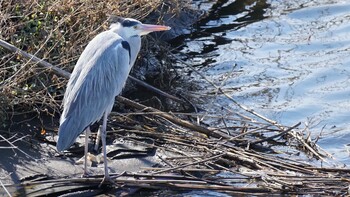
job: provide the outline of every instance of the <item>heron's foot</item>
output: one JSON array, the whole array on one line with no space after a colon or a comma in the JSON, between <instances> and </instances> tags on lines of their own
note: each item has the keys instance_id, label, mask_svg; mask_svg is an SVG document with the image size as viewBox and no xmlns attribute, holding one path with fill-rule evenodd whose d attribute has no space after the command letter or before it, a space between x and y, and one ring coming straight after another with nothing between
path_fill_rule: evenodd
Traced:
<instances>
[{"instance_id":1,"label":"heron's foot","mask_svg":"<svg viewBox=\"0 0 350 197\"><path fill-rule=\"evenodd\" d=\"M84 171L84 172L81 176L81 178L86 178L90 177L90 173Z\"/></svg>"},{"instance_id":2,"label":"heron's foot","mask_svg":"<svg viewBox=\"0 0 350 197\"><path fill-rule=\"evenodd\" d=\"M104 176L103 180L101 182L98 187L100 188L102 185L113 185L116 183L110 178L109 174L108 176Z\"/></svg>"},{"instance_id":3,"label":"heron's foot","mask_svg":"<svg viewBox=\"0 0 350 197\"><path fill-rule=\"evenodd\" d=\"M114 178L114 179L128 174L126 173L128 172L124 171L119 174L111 176Z\"/></svg>"}]
</instances>

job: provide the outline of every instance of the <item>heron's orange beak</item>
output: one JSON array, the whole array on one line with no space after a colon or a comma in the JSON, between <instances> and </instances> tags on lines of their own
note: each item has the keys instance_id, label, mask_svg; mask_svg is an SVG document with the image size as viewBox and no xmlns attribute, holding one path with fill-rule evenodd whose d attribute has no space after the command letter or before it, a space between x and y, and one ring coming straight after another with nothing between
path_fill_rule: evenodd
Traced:
<instances>
[{"instance_id":1,"label":"heron's orange beak","mask_svg":"<svg viewBox=\"0 0 350 197\"><path fill-rule=\"evenodd\" d=\"M159 31L164 31L169 30L172 28L168 26L156 25L146 24L142 24L141 26L140 24L141 35L145 35L149 33Z\"/></svg>"}]
</instances>

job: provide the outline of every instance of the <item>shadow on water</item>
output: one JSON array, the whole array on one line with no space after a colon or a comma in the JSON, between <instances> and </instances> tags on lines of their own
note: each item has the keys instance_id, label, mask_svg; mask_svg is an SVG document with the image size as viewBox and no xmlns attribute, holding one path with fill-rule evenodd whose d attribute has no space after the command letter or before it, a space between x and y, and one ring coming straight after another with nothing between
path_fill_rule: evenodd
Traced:
<instances>
[{"instance_id":1,"label":"shadow on water","mask_svg":"<svg viewBox=\"0 0 350 197\"><path fill-rule=\"evenodd\" d=\"M227 0L225 1L194 1L194 6L207 12L193 27L191 33L178 37L172 41L173 46L178 47L182 59L186 61L232 96L239 102L274 120L286 125L292 125L298 122L303 122L313 138L320 136L319 144L345 164L349 164L350 160L346 148L350 138L348 134L350 130L350 38L350 25L349 2L324 0L318 1L299 0L295 1L262 1ZM183 72L196 81L202 89L198 90L201 95L207 95L208 103L217 103L221 106L234 108L230 102L220 95L212 96L215 90L189 68L183 67ZM211 105L200 107L215 111Z\"/></svg>"},{"instance_id":2,"label":"shadow on water","mask_svg":"<svg viewBox=\"0 0 350 197\"><path fill-rule=\"evenodd\" d=\"M197 29L197 32L193 33L190 38L193 39L202 37L214 33L223 33L227 31L231 31L242 27L254 22L264 19L265 10L269 5L264 0L258 1L251 1L241 0L232 2L227 0L228 1L218 1L212 6L211 10L206 17L201 20L196 24L194 28ZM224 18L230 19L227 21L223 21ZM200 0L199 5L200 7Z\"/></svg>"},{"instance_id":3,"label":"shadow on water","mask_svg":"<svg viewBox=\"0 0 350 197\"><path fill-rule=\"evenodd\" d=\"M197 0L193 3L200 9L205 9L206 4L211 4L211 8L210 8L205 16L195 24L193 25L191 33L182 35L173 40L172 41L173 46L181 48L182 47L178 45L190 40L203 39L212 41L208 44L205 44L200 50L196 51L192 51L186 54L188 58L192 56L204 55L217 50L218 46L226 44L231 43L233 39L227 36L226 37L226 32L235 30L243 27L250 24L264 19L265 10L269 5L265 0L257 1L244 1L246 0L232 1L227 0L225 1L217 1L212 3L200 1ZM207 63L212 63L209 59Z\"/></svg>"}]
</instances>

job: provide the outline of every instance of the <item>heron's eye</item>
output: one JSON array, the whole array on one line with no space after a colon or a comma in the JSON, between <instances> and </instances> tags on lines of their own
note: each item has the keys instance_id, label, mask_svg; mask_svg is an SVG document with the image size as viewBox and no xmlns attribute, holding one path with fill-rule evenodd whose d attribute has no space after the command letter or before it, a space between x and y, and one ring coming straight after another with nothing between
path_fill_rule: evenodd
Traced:
<instances>
[{"instance_id":1,"label":"heron's eye","mask_svg":"<svg viewBox=\"0 0 350 197\"><path fill-rule=\"evenodd\" d=\"M132 27L135 29L136 31L139 27L136 25Z\"/></svg>"}]
</instances>

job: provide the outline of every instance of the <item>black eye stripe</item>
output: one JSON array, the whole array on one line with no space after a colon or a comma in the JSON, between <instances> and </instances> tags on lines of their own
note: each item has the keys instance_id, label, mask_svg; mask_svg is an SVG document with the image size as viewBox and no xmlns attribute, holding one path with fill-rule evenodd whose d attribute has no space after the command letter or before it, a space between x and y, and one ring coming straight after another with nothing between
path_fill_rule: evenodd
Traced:
<instances>
[{"instance_id":1,"label":"black eye stripe","mask_svg":"<svg viewBox=\"0 0 350 197\"><path fill-rule=\"evenodd\" d=\"M121 23L123 27L131 27L136 25L140 23L138 21L130 20L126 18L118 17L117 20L117 22Z\"/></svg>"},{"instance_id":2,"label":"black eye stripe","mask_svg":"<svg viewBox=\"0 0 350 197\"><path fill-rule=\"evenodd\" d=\"M131 27L136 25L139 24L138 22L129 20L127 19L124 20L120 23L125 27Z\"/></svg>"}]
</instances>

